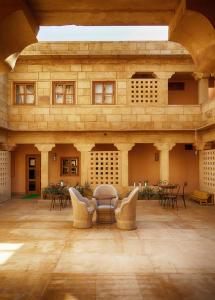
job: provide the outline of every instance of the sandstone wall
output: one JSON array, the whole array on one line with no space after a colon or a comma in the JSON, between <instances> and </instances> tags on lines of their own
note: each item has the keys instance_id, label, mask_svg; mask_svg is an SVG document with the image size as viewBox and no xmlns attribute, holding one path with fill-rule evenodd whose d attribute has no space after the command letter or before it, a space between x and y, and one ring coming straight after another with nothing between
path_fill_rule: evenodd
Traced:
<instances>
[{"instance_id":1,"label":"sandstone wall","mask_svg":"<svg viewBox=\"0 0 215 300\"><path fill-rule=\"evenodd\" d=\"M0 127L7 128L7 120L8 114L7 110L8 100L7 96L8 94L8 86L7 75L0 75Z\"/></svg>"},{"instance_id":2,"label":"sandstone wall","mask_svg":"<svg viewBox=\"0 0 215 300\"><path fill-rule=\"evenodd\" d=\"M13 130L27 130L34 131L43 130L47 131L72 130L76 131L103 130L122 130L193 129L202 125L201 107L193 100L194 105L186 105L186 101L182 99L183 105L169 105L165 102L168 97L168 77L175 72L193 72L195 67L188 53L179 44L164 42L102 42L77 43L40 43L27 47L20 58L14 71L9 74L9 128ZM158 84L158 101L151 103L131 102L131 76L137 72L146 72L157 73L162 78L157 78ZM92 105L92 82L97 80L110 80L116 82L116 103L112 105ZM75 81L76 89L76 105L53 105L52 100L52 81ZM34 106L13 105L13 83L18 81L36 81L36 102Z\"/></svg>"}]
</instances>

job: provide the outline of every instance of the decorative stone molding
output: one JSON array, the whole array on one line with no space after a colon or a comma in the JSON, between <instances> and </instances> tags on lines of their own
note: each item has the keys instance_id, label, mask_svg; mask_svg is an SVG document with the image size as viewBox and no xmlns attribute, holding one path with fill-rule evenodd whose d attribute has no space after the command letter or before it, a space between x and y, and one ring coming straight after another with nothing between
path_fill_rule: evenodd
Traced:
<instances>
[{"instance_id":1,"label":"decorative stone molding","mask_svg":"<svg viewBox=\"0 0 215 300\"><path fill-rule=\"evenodd\" d=\"M200 169L199 167L200 175L199 173L200 183L200 188L206 191L214 193L215 185L215 150L213 149L209 149L211 150L205 150L200 152L200 159L199 163Z\"/></svg>"},{"instance_id":2,"label":"decorative stone molding","mask_svg":"<svg viewBox=\"0 0 215 300\"><path fill-rule=\"evenodd\" d=\"M52 150L53 147L54 149L55 145L56 144L35 144L35 147L41 152L48 152Z\"/></svg>"},{"instance_id":3,"label":"decorative stone molding","mask_svg":"<svg viewBox=\"0 0 215 300\"><path fill-rule=\"evenodd\" d=\"M153 72L153 74L157 77L155 78L162 79L169 79L176 73L174 72Z\"/></svg>"},{"instance_id":4,"label":"decorative stone molding","mask_svg":"<svg viewBox=\"0 0 215 300\"><path fill-rule=\"evenodd\" d=\"M89 179L90 185L97 186L95 185L102 184L110 184L119 185L121 180L121 173L120 152L118 151L91 151L90 153L89 166Z\"/></svg>"},{"instance_id":5,"label":"decorative stone molding","mask_svg":"<svg viewBox=\"0 0 215 300\"><path fill-rule=\"evenodd\" d=\"M170 143L164 142L166 143L162 143L158 142L160 143L154 143L154 146L158 149L156 150L163 151L171 151L172 149L176 144L174 143Z\"/></svg>"},{"instance_id":6,"label":"decorative stone molding","mask_svg":"<svg viewBox=\"0 0 215 300\"><path fill-rule=\"evenodd\" d=\"M96 144L80 144L76 143L75 145L74 143L74 147L80 152L90 152L95 145Z\"/></svg>"},{"instance_id":7,"label":"decorative stone molding","mask_svg":"<svg viewBox=\"0 0 215 300\"><path fill-rule=\"evenodd\" d=\"M205 150L210 150L212 145L212 144L211 142L207 142L199 141L193 144L193 146L194 146L196 150L200 151Z\"/></svg>"},{"instance_id":8,"label":"decorative stone molding","mask_svg":"<svg viewBox=\"0 0 215 300\"><path fill-rule=\"evenodd\" d=\"M116 146L119 151L130 151L132 149L135 144L131 144L121 143L117 143L113 145Z\"/></svg>"},{"instance_id":9,"label":"decorative stone molding","mask_svg":"<svg viewBox=\"0 0 215 300\"><path fill-rule=\"evenodd\" d=\"M207 79L210 75L209 73L195 72L193 72L192 75L193 76L195 80Z\"/></svg>"},{"instance_id":10,"label":"decorative stone molding","mask_svg":"<svg viewBox=\"0 0 215 300\"><path fill-rule=\"evenodd\" d=\"M159 89L158 88L158 79L150 78L148 79L130 79L129 84L129 94L130 104L142 104L147 105L158 104L159 101L158 96Z\"/></svg>"},{"instance_id":11,"label":"decorative stone molding","mask_svg":"<svg viewBox=\"0 0 215 300\"><path fill-rule=\"evenodd\" d=\"M0 150L3 151L10 151L10 152L15 150L16 146L16 144L0 144Z\"/></svg>"}]
</instances>

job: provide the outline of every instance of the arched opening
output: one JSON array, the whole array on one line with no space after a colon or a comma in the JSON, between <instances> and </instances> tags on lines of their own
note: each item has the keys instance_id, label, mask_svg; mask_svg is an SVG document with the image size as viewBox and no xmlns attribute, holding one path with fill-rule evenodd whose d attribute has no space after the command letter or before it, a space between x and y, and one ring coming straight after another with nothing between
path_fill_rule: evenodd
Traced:
<instances>
[{"instance_id":1,"label":"arched opening","mask_svg":"<svg viewBox=\"0 0 215 300\"><path fill-rule=\"evenodd\" d=\"M132 76L131 78L134 79L153 79L157 77L152 73L154 72L135 72Z\"/></svg>"},{"instance_id":2,"label":"arched opening","mask_svg":"<svg viewBox=\"0 0 215 300\"><path fill-rule=\"evenodd\" d=\"M192 73L184 72L177 72L169 79L168 84L168 104L171 105L193 105L198 104L198 81L196 81L192 75Z\"/></svg>"}]
</instances>

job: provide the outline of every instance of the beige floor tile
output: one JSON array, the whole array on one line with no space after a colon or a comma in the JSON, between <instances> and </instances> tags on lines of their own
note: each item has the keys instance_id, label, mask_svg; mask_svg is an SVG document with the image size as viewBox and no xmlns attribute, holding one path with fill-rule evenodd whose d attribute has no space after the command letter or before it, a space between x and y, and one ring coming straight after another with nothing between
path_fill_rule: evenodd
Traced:
<instances>
[{"instance_id":1,"label":"beige floor tile","mask_svg":"<svg viewBox=\"0 0 215 300\"><path fill-rule=\"evenodd\" d=\"M93 228L83 230L73 229L72 224L72 208L50 211L50 203L42 200L37 201L16 199L5 203L0 207L0 300L71 300L103 300L122 300L158 300L214 300L215 290L215 258L214 254L215 244L215 207L202 207L189 201L187 210L181 206L178 211L171 209L164 209L160 206L158 201L139 201L137 207L137 229L133 231L121 231L114 225L100 225L95 223L95 215Z\"/></svg>"}]
</instances>

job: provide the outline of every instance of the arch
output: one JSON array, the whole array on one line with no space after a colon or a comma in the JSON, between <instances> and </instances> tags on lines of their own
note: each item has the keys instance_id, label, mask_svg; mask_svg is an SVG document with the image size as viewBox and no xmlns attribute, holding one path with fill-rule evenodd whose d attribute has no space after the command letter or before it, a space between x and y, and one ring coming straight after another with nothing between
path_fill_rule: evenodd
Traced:
<instances>
[{"instance_id":1,"label":"arch","mask_svg":"<svg viewBox=\"0 0 215 300\"><path fill-rule=\"evenodd\" d=\"M156 78L155 74L152 72L136 72L130 77L133 79L149 79Z\"/></svg>"},{"instance_id":2,"label":"arch","mask_svg":"<svg viewBox=\"0 0 215 300\"><path fill-rule=\"evenodd\" d=\"M24 48L30 44L37 42L36 35L38 31L38 27L28 15L24 13L22 9L16 11L4 18L0 24L0 72L9 71L10 68L15 65L16 60L19 54Z\"/></svg>"},{"instance_id":3,"label":"arch","mask_svg":"<svg viewBox=\"0 0 215 300\"><path fill-rule=\"evenodd\" d=\"M169 39L172 41L177 42L184 46L190 53L195 63L200 71L205 72L213 72L215 69L215 31L212 24L210 22L205 16L200 13L194 11L188 10L184 10L182 14L178 18L175 23L170 24L170 32Z\"/></svg>"}]
</instances>

